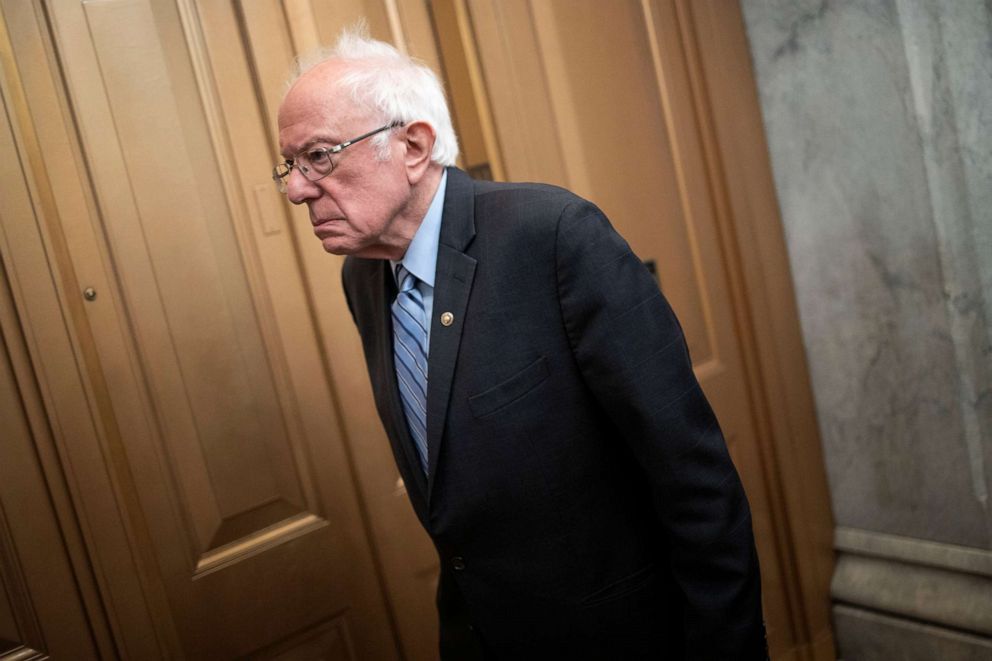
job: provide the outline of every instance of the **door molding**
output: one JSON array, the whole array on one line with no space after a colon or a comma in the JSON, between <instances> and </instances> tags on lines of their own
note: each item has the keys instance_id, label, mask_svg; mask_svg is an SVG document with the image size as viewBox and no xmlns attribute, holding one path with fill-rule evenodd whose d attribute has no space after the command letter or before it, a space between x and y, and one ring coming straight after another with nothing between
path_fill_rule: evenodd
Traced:
<instances>
[{"instance_id":1,"label":"door molding","mask_svg":"<svg viewBox=\"0 0 992 661\"><path fill-rule=\"evenodd\" d=\"M755 417L761 429L763 458L775 507L778 542L787 552L793 577L790 588L797 609L795 654L802 659L834 659L835 649L831 624L829 589L834 564L833 523L824 463L791 274L747 41L739 4L712 0L697 2L675 0L680 23L691 45L690 57L694 96L700 114L707 164L714 187L717 215L732 272L730 279L739 322Z\"/></svg>"}]
</instances>

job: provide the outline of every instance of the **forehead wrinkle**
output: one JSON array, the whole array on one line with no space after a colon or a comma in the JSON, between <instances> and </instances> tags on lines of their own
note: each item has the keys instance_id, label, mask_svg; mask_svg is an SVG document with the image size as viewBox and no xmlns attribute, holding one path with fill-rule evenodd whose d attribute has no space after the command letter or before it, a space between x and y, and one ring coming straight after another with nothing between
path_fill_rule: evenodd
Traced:
<instances>
[{"instance_id":1,"label":"forehead wrinkle","mask_svg":"<svg viewBox=\"0 0 992 661\"><path fill-rule=\"evenodd\" d=\"M341 140L330 133L322 132L317 132L299 147L287 148L282 151L281 155L288 159L294 158L298 155L313 148L315 145L323 143L328 147L332 147L341 143Z\"/></svg>"}]
</instances>

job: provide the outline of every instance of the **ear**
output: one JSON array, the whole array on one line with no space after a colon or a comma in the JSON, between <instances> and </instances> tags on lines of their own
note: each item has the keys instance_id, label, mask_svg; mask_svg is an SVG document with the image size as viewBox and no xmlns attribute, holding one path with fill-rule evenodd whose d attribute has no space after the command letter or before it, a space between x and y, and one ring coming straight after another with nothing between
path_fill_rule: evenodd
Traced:
<instances>
[{"instance_id":1,"label":"ear","mask_svg":"<svg viewBox=\"0 0 992 661\"><path fill-rule=\"evenodd\" d=\"M403 157L409 183L413 185L419 182L429 168L431 161L431 156L436 137L435 129L428 123L420 120L408 123L404 128L405 134L404 141L405 151Z\"/></svg>"}]
</instances>

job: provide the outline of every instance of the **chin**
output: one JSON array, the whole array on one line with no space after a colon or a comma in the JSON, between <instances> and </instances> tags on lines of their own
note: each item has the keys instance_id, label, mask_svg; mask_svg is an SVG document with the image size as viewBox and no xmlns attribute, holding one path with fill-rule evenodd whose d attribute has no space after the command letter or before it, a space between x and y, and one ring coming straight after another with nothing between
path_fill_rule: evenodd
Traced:
<instances>
[{"instance_id":1,"label":"chin","mask_svg":"<svg viewBox=\"0 0 992 661\"><path fill-rule=\"evenodd\" d=\"M351 254L354 252L346 246L334 241L328 240L323 240L321 243L324 250L328 253L342 256Z\"/></svg>"},{"instance_id":2,"label":"chin","mask_svg":"<svg viewBox=\"0 0 992 661\"><path fill-rule=\"evenodd\" d=\"M328 253L340 256L352 256L364 258L383 258L382 251L367 243L351 241L343 241L341 237L331 238L323 238L321 242L323 249Z\"/></svg>"}]
</instances>

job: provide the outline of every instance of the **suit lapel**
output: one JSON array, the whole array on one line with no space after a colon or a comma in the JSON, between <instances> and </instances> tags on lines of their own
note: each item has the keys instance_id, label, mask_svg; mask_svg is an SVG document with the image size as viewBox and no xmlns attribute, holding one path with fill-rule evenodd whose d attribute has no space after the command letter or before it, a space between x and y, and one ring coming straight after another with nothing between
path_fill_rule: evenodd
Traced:
<instances>
[{"instance_id":1,"label":"suit lapel","mask_svg":"<svg viewBox=\"0 0 992 661\"><path fill-rule=\"evenodd\" d=\"M427 431L429 476L427 492L429 502L433 488L450 399L451 387L464 325L465 315L475 273L476 260L464 253L475 235L474 208L474 183L463 171L448 167L448 178L444 204L436 270L429 359L427 407ZM451 320L447 326L442 323L442 316Z\"/></svg>"}]
</instances>

